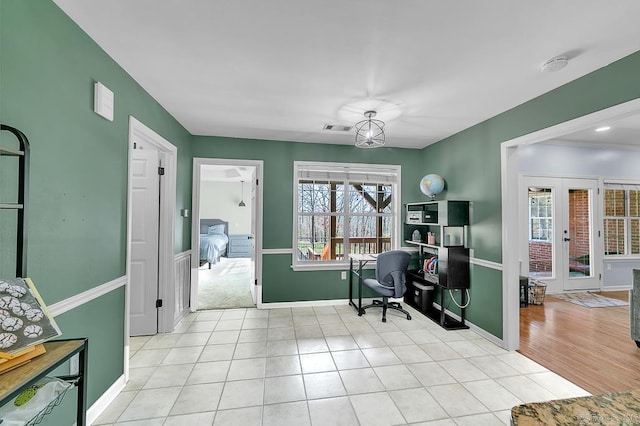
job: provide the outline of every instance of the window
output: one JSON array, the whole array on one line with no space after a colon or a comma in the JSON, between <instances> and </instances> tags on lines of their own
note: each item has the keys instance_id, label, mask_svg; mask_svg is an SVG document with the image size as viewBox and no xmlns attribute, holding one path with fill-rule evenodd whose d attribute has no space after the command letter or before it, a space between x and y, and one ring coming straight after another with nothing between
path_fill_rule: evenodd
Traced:
<instances>
[{"instance_id":1,"label":"window","mask_svg":"<svg viewBox=\"0 0 640 426\"><path fill-rule=\"evenodd\" d=\"M636 255L640 254L640 190L636 186L628 185L606 185L604 192L604 241L605 255Z\"/></svg>"},{"instance_id":2,"label":"window","mask_svg":"<svg viewBox=\"0 0 640 426\"><path fill-rule=\"evenodd\" d=\"M347 263L349 255L353 253L378 253L397 248L399 199L397 200L400 166L327 163L294 162L294 221L293 262L294 266L311 266Z\"/></svg>"},{"instance_id":3,"label":"window","mask_svg":"<svg viewBox=\"0 0 640 426\"><path fill-rule=\"evenodd\" d=\"M543 241L547 242L551 241L553 226L553 214L552 193L550 188L529 188L528 196L529 200L529 239L533 241Z\"/></svg>"}]
</instances>

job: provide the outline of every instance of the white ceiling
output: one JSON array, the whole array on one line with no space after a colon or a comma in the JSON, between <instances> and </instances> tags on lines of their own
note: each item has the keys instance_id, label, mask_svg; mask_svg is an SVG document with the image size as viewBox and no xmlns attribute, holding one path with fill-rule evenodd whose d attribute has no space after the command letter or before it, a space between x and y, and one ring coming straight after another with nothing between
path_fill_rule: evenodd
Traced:
<instances>
[{"instance_id":1,"label":"white ceiling","mask_svg":"<svg viewBox=\"0 0 640 426\"><path fill-rule=\"evenodd\" d=\"M614 3L600 0L542 0L525 2L509 0L469 0L447 1L423 0L321 0L54 0L61 8L192 134L324 143L353 144L354 134L323 131L324 123L353 125L367 109L378 109L378 117L386 122L387 146L421 148L511 108L610 63L640 49L639 0L618 0ZM557 54L570 56L569 66L555 73L541 73L540 65Z\"/></svg>"}]
</instances>

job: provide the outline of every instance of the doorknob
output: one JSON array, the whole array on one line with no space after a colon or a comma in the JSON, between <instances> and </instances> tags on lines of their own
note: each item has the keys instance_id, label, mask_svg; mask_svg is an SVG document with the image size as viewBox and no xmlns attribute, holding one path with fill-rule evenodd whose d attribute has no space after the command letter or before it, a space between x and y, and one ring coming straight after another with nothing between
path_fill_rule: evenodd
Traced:
<instances>
[{"instance_id":1,"label":"doorknob","mask_svg":"<svg viewBox=\"0 0 640 426\"><path fill-rule=\"evenodd\" d=\"M562 239L566 242L570 241L570 238L565 237Z\"/></svg>"}]
</instances>

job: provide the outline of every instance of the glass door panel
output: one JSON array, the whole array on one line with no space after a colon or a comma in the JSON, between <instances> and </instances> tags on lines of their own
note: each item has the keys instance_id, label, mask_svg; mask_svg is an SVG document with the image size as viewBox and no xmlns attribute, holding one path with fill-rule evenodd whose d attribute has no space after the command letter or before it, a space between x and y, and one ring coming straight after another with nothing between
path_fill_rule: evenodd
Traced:
<instances>
[{"instance_id":1,"label":"glass door panel","mask_svg":"<svg viewBox=\"0 0 640 426\"><path fill-rule=\"evenodd\" d=\"M529 276L535 278L549 278L554 276L553 235L553 226L554 222L553 213L553 198L554 200L553 188L549 187L534 187L530 186L528 189L528 230Z\"/></svg>"},{"instance_id":2,"label":"glass door panel","mask_svg":"<svg viewBox=\"0 0 640 426\"><path fill-rule=\"evenodd\" d=\"M595 196L597 189L597 181L584 179L562 179L563 197L564 202L562 239L563 249L563 291L600 289L599 277L595 270L596 262L594 262L594 237L597 233L595 225Z\"/></svg>"}]
</instances>

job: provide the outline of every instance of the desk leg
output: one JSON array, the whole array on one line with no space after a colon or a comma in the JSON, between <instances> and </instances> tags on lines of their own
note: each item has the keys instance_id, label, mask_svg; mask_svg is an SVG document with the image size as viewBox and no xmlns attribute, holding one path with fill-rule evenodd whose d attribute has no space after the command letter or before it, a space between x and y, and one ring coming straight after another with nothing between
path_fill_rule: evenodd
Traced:
<instances>
[{"instance_id":1,"label":"desk leg","mask_svg":"<svg viewBox=\"0 0 640 426\"><path fill-rule=\"evenodd\" d=\"M359 261L359 270L358 277L359 275L358 284L358 316L362 316L363 312L362 307L362 280L363 282L362 273L363 265L362 261Z\"/></svg>"},{"instance_id":2,"label":"desk leg","mask_svg":"<svg viewBox=\"0 0 640 426\"><path fill-rule=\"evenodd\" d=\"M87 372L88 350L88 338L84 344L84 348L79 353L79 374L77 394L77 426L85 426L86 424L87 383Z\"/></svg>"}]
</instances>

